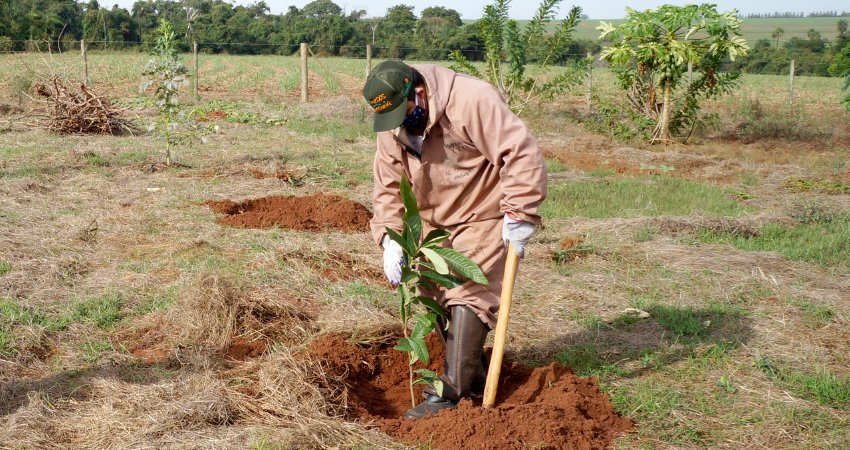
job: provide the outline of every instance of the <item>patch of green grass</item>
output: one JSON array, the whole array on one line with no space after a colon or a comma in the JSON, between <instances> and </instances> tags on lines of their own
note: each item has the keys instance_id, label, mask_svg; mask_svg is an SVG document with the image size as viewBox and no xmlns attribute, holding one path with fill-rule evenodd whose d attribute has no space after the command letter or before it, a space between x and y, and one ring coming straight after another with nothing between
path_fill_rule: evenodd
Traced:
<instances>
[{"instance_id":1,"label":"patch of green grass","mask_svg":"<svg viewBox=\"0 0 850 450\"><path fill-rule=\"evenodd\" d=\"M577 375L586 377L593 376L601 377L610 376L624 376L625 372L622 367L610 363L600 356L595 346L591 343L582 343L584 344L571 345L564 349L555 356L555 360L560 364L573 370Z\"/></svg>"},{"instance_id":2,"label":"patch of green grass","mask_svg":"<svg viewBox=\"0 0 850 450\"><path fill-rule=\"evenodd\" d=\"M818 191L836 194L842 194L850 193L850 184L837 180L810 179L798 178L789 178L783 183L785 187L796 192Z\"/></svg>"},{"instance_id":3,"label":"patch of green grass","mask_svg":"<svg viewBox=\"0 0 850 450\"><path fill-rule=\"evenodd\" d=\"M828 306L819 303L813 300L804 298L793 298L788 303L803 310L803 323L810 328L815 329L821 328L831 323L836 313Z\"/></svg>"},{"instance_id":4,"label":"patch of green grass","mask_svg":"<svg viewBox=\"0 0 850 450\"><path fill-rule=\"evenodd\" d=\"M124 314L122 310L124 302L120 293L113 290L108 290L102 296L82 299L75 301L71 306L70 317L72 321L90 324L102 328L109 328L114 326L124 318Z\"/></svg>"},{"instance_id":5,"label":"patch of green grass","mask_svg":"<svg viewBox=\"0 0 850 450\"><path fill-rule=\"evenodd\" d=\"M610 399L616 410L622 415L633 418L644 427L650 428L665 427L667 423L674 425L675 420L671 415L672 411L682 403L679 393L672 389L666 383L649 378L640 378L621 386L615 387L610 394Z\"/></svg>"},{"instance_id":6,"label":"patch of green grass","mask_svg":"<svg viewBox=\"0 0 850 450\"><path fill-rule=\"evenodd\" d=\"M97 340L92 341L87 341L80 345L79 349L81 353L80 356L85 362L91 364L97 362L103 352L115 350L110 341Z\"/></svg>"},{"instance_id":7,"label":"patch of green grass","mask_svg":"<svg viewBox=\"0 0 850 450\"><path fill-rule=\"evenodd\" d=\"M596 178L606 178L616 176L617 174L616 170L607 168L595 168L588 172L589 175Z\"/></svg>"},{"instance_id":8,"label":"patch of green grass","mask_svg":"<svg viewBox=\"0 0 850 450\"><path fill-rule=\"evenodd\" d=\"M630 330L635 324L645 319L640 318L636 313L630 313L626 312L618 315L611 320L610 324L613 328L626 331Z\"/></svg>"},{"instance_id":9,"label":"patch of green grass","mask_svg":"<svg viewBox=\"0 0 850 450\"><path fill-rule=\"evenodd\" d=\"M840 220L826 223L815 222L789 226L776 223L768 224L761 228L757 236L747 237L727 232L720 232L709 230L699 230L694 237L701 243L728 244L740 249L750 251L775 251L792 260L812 262L825 266L842 266L850 269L850 222Z\"/></svg>"},{"instance_id":10,"label":"patch of green grass","mask_svg":"<svg viewBox=\"0 0 850 450\"><path fill-rule=\"evenodd\" d=\"M705 340L713 329L729 318L735 318L746 315L746 311L734 306L710 300L706 308L696 308L686 305L682 306L665 304L660 301L658 296L638 296L631 299L632 307L648 312L651 319L674 334L678 338L688 345L692 345Z\"/></svg>"},{"instance_id":11,"label":"patch of green grass","mask_svg":"<svg viewBox=\"0 0 850 450\"><path fill-rule=\"evenodd\" d=\"M143 150L130 150L118 154L116 158L118 162L126 164L136 164L145 162L148 156L148 152Z\"/></svg>"},{"instance_id":12,"label":"patch of green grass","mask_svg":"<svg viewBox=\"0 0 850 450\"><path fill-rule=\"evenodd\" d=\"M774 411L782 426L792 429L799 428L818 434L818 445L809 448L836 449L846 449L850 438L850 420L839 417L835 414L820 407L811 407L797 403L789 403L785 401L768 402L769 409Z\"/></svg>"},{"instance_id":13,"label":"patch of green grass","mask_svg":"<svg viewBox=\"0 0 850 450\"><path fill-rule=\"evenodd\" d=\"M556 159L545 159L545 163L548 174L563 172L568 170L568 166L567 166L560 161Z\"/></svg>"},{"instance_id":14,"label":"patch of green grass","mask_svg":"<svg viewBox=\"0 0 850 450\"><path fill-rule=\"evenodd\" d=\"M0 180L5 179L11 180L12 179L29 178L33 178L37 177L43 173L43 169L39 167L35 166L26 166L15 169L8 169L0 170Z\"/></svg>"},{"instance_id":15,"label":"patch of green grass","mask_svg":"<svg viewBox=\"0 0 850 450\"><path fill-rule=\"evenodd\" d=\"M0 276L6 275L7 274L11 272L12 268L12 264L6 261L0 261Z\"/></svg>"},{"instance_id":16,"label":"patch of green grass","mask_svg":"<svg viewBox=\"0 0 850 450\"><path fill-rule=\"evenodd\" d=\"M761 182L761 176L756 172L747 171L741 174L740 179L741 183L746 186L753 187L758 186Z\"/></svg>"},{"instance_id":17,"label":"patch of green grass","mask_svg":"<svg viewBox=\"0 0 850 450\"><path fill-rule=\"evenodd\" d=\"M87 152L83 155L88 165L96 167L105 167L110 165L110 160L106 157L93 152Z\"/></svg>"},{"instance_id":18,"label":"patch of green grass","mask_svg":"<svg viewBox=\"0 0 850 450\"><path fill-rule=\"evenodd\" d=\"M838 377L825 368L817 368L814 373L779 366L767 357L762 356L757 359L755 364L766 376L800 398L815 401L823 405L850 412L850 376Z\"/></svg>"},{"instance_id":19,"label":"patch of green grass","mask_svg":"<svg viewBox=\"0 0 850 450\"><path fill-rule=\"evenodd\" d=\"M741 347L741 342L737 340L719 340L706 345L703 345L696 349L689 355L688 360L691 365L699 370L703 371L710 368L720 367L729 362L734 352Z\"/></svg>"},{"instance_id":20,"label":"patch of green grass","mask_svg":"<svg viewBox=\"0 0 850 450\"><path fill-rule=\"evenodd\" d=\"M292 121L288 124L288 128L294 131L310 135L325 136L343 140L353 141L365 136L372 136L373 132L371 123L365 122L331 118L319 117L313 117L311 118L301 118Z\"/></svg>"},{"instance_id":21,"label":"patch of green grass","mask_svg":"<svg viewBox=\"0 0 850 450\"><path fill-rule=\"evenodd\" d=\"M596 253L596 247L590 244L579 243L580 244L564 249L554 249L552 258L556 264L563 265L589 255Z\"/></svg>"},{"instance_id":22,"label":"patch of green grass","mask_svg":"<svg viewBox=\"0 0 850 450\"><path fill-rule=\"evenodd\" d=\"M59 331L65 329L69 322L69 318L61 316L57 317L50 316L44 312L37 309L21 306L15 299L9 298L0 298L0 354L7 356L11 355L14 351L14 331L16 327L21 326L39 325L50 331Z\"/></svg>"},{"instance_id":23,"label":"patch of green grass","mask_svg":"<svg viewBox=\"0 0 850 450\"><path fill-rule=\"evenodd\" d=\"M583 327L589 330L596 330L605 323L601 316L591 312L586 311L582 312L574 311L570 313L570 318L578 323Z\"/></svg>"},{"instance_id":24,"label":"patch of green grass","mask_svg":"<svg viewBox=\"0 0 850 450\"><path fill-rule=\"evenodd\" d=\"M541 213L546 217L584 217L601 219L615 217L628 217L670 215L687 215L697 212L726 216L736 216L748 210L724 191L715 187L664 175L637 177L589 182L585 180L579 181L567 181L550 186L548 198L541 208Z\"/></svg>"},{"instance_id":25,"label":"patch of green grass","mask_svg":"<svg viewBox=\"0 0 850 450\"><path fill-rule=\"evenodd\" d=\"M158 292L145 299L134 308L134 313L140 315L144 315L154 311L166 310L177 298L178 289L175 285L160 292Z\"/></svg>"},{"instance_id":26,"label":"patch of green grass","mask_svg":"<svg viewBox=\"0 0 850 450\"><path fill-rule=\"evenodd\" d=\"M658 227L653 225L645 225L635 232L633 239L636 243L646 242L652 240L660 231Z\"/></svg>"},{"instance_id":27,"label":"patch of green grass","mask_svg":"<svg viewBox=\"0 0 850 450\"><path fill-rule=\"evenodd\" d=\"M13 340L10 334L6 329L0 328L0 355L5 356L10 356L14 354L14 345Z\"/></svg>"}]
</instances>

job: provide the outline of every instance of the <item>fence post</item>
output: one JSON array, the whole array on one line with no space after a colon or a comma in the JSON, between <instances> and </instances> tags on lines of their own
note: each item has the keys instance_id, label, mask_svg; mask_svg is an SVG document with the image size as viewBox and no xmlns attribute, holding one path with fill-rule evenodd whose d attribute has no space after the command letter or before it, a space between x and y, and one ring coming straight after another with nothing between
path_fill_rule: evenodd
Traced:
<instances>
[{"instance_id":1,"label":"fence post","mask_svg":"<svg viewBox=\"0 0 850 450\"><path fill-rule=\"evenodd\" d=\"M301 68L301 102L308 102L308 75L307 52L307 43L301 43L300 46Z\"/></svg>"},{"instance_id":2,"label":"fence post","mask_svg":"<svg viewBox=\"0 0 850 450\"><path fill-rule=\"evenodd\" d=\"M689 87L692 83L693 73L693 63L689 61L688 64L688 85Z\"/></svg>"},{"instance_id":3,"label":"fence post","mask_svg":"<svg viewBox=\"0 0 850 450\"><path fill-rule=\"evenodd\" d=\"M587 57L589 61L587 80L586 104L588 113L591 111L592 105L593 76L593 65L594 61L592 53L588 52Z\"/></svg>"},{"instance_id":4,"label":"fence post","mask_svg":"<svg viewBox=\"0 0 850 450\"><path fill-rule=\"evenodd\" d=\"M795 66L795 60L792 59L790 64L789 81L789 98L788 103L793 105L794 89Z\"/></svg>"},{"instance_id":5,"label":"fence post","mask_svg":"<svg viewBox=\"0 0 850 450\"><path fill-rule=\"evenodd\" d=\"M371 72L372 66L372 45L367 43L366 48L366 74L367 78L368 76Z\"/></svg>"},{"instance_id":6,"label":"fence post","mask_svg":"<svg viewBox=\"0 0 850 450\"><path fill-rule=\"evenodd\" d=\"M193 47L194 59L195 71L194 94L195 100L197 101L200 99L199 94L199 76L200 72L199 65L199 58L198 45L197 41L193 41Z\"/></svg>"},{"instance_id":7,"label":"fence post","mask_svg":"<svg viewBox=\"0 0 850 450\"><path fill-rule=\"evenodd\" d=\"M81 52L83 63L83 85L88 86L88 71L87 54L87 50L84 39L81 39Z\"/></svg>"}]
</instances>

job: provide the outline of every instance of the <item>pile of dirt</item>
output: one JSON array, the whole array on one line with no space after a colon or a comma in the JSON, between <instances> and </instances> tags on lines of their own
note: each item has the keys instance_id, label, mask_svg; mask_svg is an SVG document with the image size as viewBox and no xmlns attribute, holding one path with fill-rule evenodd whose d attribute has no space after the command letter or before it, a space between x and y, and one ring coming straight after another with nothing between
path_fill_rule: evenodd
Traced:
<instances>
[{"instance_id":1,"label":"pile of dirt","mask_svg":"<svg viewBox=\"0 0 850 450\"><path fill-rule=\"evenodd\" d=\"M289 196L273 196L251 199L238 203L231 200L208 201L204 204L226 216L220 219L219 223L241 228L268 228L274 226L290 229L312 231L335 229L343 231L364 231L369 229L370 212L364 205L337 195L319 193L305 197Z\"/></svg>"},{"instance_id":2,"label":"pile of dirt","mask_svg":"<svg viewBox=\"0 0 850 450\"><path fill-rule=\"evenodd\" d=\"M530 447L560 449L587 448L609 448L617 434L632 430L635 423L618 415L607 397L601 393L596 380L577 376L569 369L554 363L541 368L531 368L515 363L506 363L502 370L496 405L493 409L482 409L480 398L462 401L457 409L442 412L436 416L416 421L402 419L400 415L412 405L408 384L407 354L393 349L395 339L366 345L353 345L342 335L328 335L311 342L311 356L326 363L329 371L342 378L351 386L349 393L349 413L351 418L373 426L402 442L412 445L428 445L436 449L517 449ZM432 356L431 370L442 366L442 347L432 334L428 342ZM421 400L421 388L417 388L415 398Z\"/></svg>"}]
</instances>

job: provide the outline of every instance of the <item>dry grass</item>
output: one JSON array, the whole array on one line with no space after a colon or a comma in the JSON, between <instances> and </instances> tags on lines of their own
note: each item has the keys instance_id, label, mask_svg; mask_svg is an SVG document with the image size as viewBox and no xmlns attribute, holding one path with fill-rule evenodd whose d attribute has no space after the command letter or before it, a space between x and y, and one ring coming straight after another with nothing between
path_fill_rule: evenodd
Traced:
<instances>
[{"instance_id":1,"label":"dry grass","mask_svg":"<svg viewBox=\"0 0 850 450\"><path fill-rule=\"evenodd\" d=\"M13 350L0 357L0 445L30 448L248 448L254 446L293 448L395 448L387 438L343 419L347 388L299 352L314 338L325 333L352 332L359 341L384 341L396 326L394 293L369 273L381 271L381 252L367 233L233 229L220 226L203 201L334 192L368 205L373 137L357 135L363 125L357 97L324 99L306 106L251 104L242 109L286 115L291 122L275 127L219 121L220 133L177 150L177 159L190 167L160 170L161 144L153 137L61 137L14 126L0 134L0 260L12 268L0 278L0 295L32 315L0 323L12 337ZM790 177L823 176L842 149L817 152L784 143L712 143L662 148L631 148L585 132L559 115L559 103L529 119L544 148L591 156L598 165L617 160L641 176L640 164L675 166L673 174L727 189L755 212L735 218L706 216L549 220L530 246L516 286L508 353L527 362L546 363L578 348L592 351L597 361L577 367L597 375L623 412L638 419L638 433L620 439L621 448L840 448L849 438L850 412L801 397L768 377L753 364L760 356L800 370L821 367L848 377L850 332L848 271L793 261L771 252L747 252L720 245L692 245L685 241L696 229L751 235L766 223L791 223L795 205L815 202L836 211L850 211L849 196L787 190L782 184ZM710 330L699 336L676 335L656 317L622 325L626 309L655 304L703 313L719 305ZM101 299L109 291L120 297L120 319L103 328L75 318L62 329L51 328L58 319L72 317L77 302ZM564 239L581 239L588 251L559 265L552 258ZM237 360L226 355L235 342L262 342L262 352ZM297 170L299 182L253 176L252 169L272 173L280 169ZM228 93L234 64L224 65L221 79L211 79L217 94ZM568 167L552 179L591 179L591 169ZM334 278L341 254L358 269ZM355 92L356 76L340 75L342 93ZM330 121L326 131L308 128L313 117ZM734 382L734 395L717 386L721 376ZM140 349L155 357L157 364L145 365ZM806 314L823 310L831 313L812 321Z\"/></svg>"}]
</instances>

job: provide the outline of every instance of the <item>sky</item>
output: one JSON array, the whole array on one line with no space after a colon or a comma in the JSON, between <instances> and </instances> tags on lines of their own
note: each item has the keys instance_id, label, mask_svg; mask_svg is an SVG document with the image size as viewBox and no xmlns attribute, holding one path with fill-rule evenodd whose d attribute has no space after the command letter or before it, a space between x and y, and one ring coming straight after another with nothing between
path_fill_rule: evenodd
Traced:
<instances>
[{"instance_id":1,"label":"sky","mask_svg":"<svg viewBox=\"0 0 850 450\"><path fill-rule=\"evenodd\" d=\"M697 3L715 3L721 12L736 9L743 14L754 13L794 11L806 13L820 11L850 11L850 3L846 0L810 0L803 2L796 0L754 0L740 1L718 0L665 1L651 0L605 1L587 1L583 2L563 0L561 4L561 12L556 19L562 19L574 4L580 6L590 19L614 19L624 17L626 6L641 10L655 7L665 4L683 5ZM476 19L481 17L484 6L490 4L493 0L464 0L460 2L447 0L416 1L412 0L333 0L346 11L365 9L368 17L385 15L388 8L395 5L402 4L415 6L414 12L418 17L423 9L433 6L441 6L458 11L463 19ZM540 0L512 0L510 8L510 16L515 19L531 19ZM284 13L290 5L301 8L312 0L287 1L283 0L265 0L270 7L273 13ZM100 0L101 5L107 7L115 3L129 10L135 0ZM257 1L229 0L235 4L249 4Z\"/></svg>"}]
</instances>

